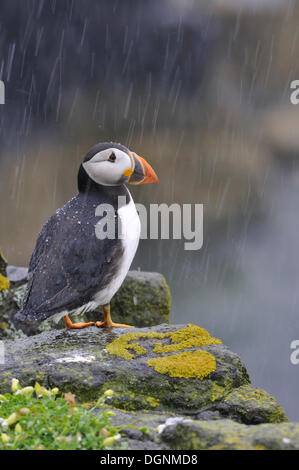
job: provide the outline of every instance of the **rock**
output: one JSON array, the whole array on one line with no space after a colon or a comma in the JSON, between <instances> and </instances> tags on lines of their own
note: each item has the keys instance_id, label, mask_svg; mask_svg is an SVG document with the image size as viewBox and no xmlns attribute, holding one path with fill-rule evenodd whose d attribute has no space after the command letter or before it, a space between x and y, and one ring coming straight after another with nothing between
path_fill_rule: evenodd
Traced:
<instances>
[{"instance_id":1,"label":"rock","mask_svg":"<svg viewBox=\"0 0 299 470\"><path fill-rule=\"evenodd\" d=\"M109 403L118 408L129 410L173 410L177 412L198 413L200 409L222 398L230 391L250 382L247 371L239 356L231 351L216 338L212 338L207 331L194 325L184 326L168 326L164 325L146 329L132 329L129 333L123 329L104 330L93 327L81 330L64 330L45 332L29 338L5 342L5 364L0 367L0 393L8 389L10 376L18 378L22 384L30 385L36 381L41 381L74 393L83 401L94 400L103 390L112 389L116 392ZM168 372L158 373L156 359L164 359ZM173 368L176 372L172 377Z\"/></svg>"},{"instance_id":2,"label":"rock","mask_svg":"<svg viewBox=\"0 0 299 470\"><path fill-rule=\"evenodd\" d=\"M299 423L262 424L249 426L237 423L232 420L226 419L219 421L214 421L212 416L207 420L192 419L187 415L178 416L172 413L160 413L140 411L136 412L125 412L117 409L107 408L114 412L113 424L124 428L122 435L129 449L133 450L144 449L150 449L199 450L269 450L279 449L284 450L299 449Z\"/></svg>"},{"instance_id":3,"label":"rock","mask_svg":"<svg viewBox=\"0 0 299 470\"><path fill-rule=\"evenodd\" d=\"M123 284L111 302L111 309L113 321L121 323L125 322L136 327L148 327L163 323L169 323L170 318L171 298L169 288L163 275L153 272L130 271L127 276ZM100 320L98 315L87 314L87 319L94 321Z\"/></svg>"},{"instance_id":4,"label":"rock","mask_svg":"<svg viewBox=\"0 0 299 470\"><path fill-rule=\"evenodd\" d=\"M278 402L264 390L256 389L249 385L246 385L232 391L216 406L216 408L222 417L228 417L236 421L247 424L274 423L278 423L286 420L284 411Z\"/></svg>"},{"instance_id":5,"label":"rock","mask_svg":"<svg viewBox=\"0 0 299 470\"><path fill-rule=\"evenodd\" d=\"M207 420L215 420L222 419L222 417L219 411L214 411L208 410L206 411L202 411L197 415L197 419L206 421Z\"/></svg>"},{"instance_id":6,"label":"rock","mask_svg":"<svg viewBox=\"0 0 299 470\"><path fill-rule=\"evenodd\" d=\"M169 324L171 301L171 297L169 288L163 275L156 273L136 271L130 271L127 276L122 286L113 299L111 303L111 307L112 317L115 322L127 323L139 327L144 327L167 322ZM20 308L26 287L26 282L27 272L26 268L17 268L12 266L8 268L8 274L12 282L9 292L0 298L0 322L5 321L9 326L13 325L13 317ZM38 325L32 325L31 335L44 331L48 331L52 329L60 329L64 328L64 322L62 318L57 324L52 318ZM101 320L103 315L101 311L97 311L82 315L72 316L72 321L96 321ZM10 337L12 337L15 330L11 328Z\"/></svg>"},{"instance_id":7,"label":"rock","mask_svg":"<svg viewBox=\"0 0 299 470\"><path fill-rule=\"evenodd\" d=\"M81 330L54 330L26 338L4 341L5 351L5 363L0 366L0 394L9 391L12 377L18 378L22 386L32 385L37 381L42 385L74 393L79 401L83 402L96 413L101 411L94 407L96 399L107 390L112 389L113 393L106 397L106 407L114 411L113 423L122 427L122 436L129 449L191 449L299 449L299 424L281 422L286 420L284 412L276 400L265 392L251 387L247 371L240 357L203 329L194 325L170 325L165 324L154 327L138 329L99 329L92 327ZM251 423L272 423L254 425Z\"/></svg>"},{"instance_id":8,"label":"rock","mask_svg":"<svg viewBox=\"0 0 299 470\"><path fill-rule=\"evenodd\" d=\"M10 339L24 337L24 333L20 330L16 329L13 323L13 317L16 312L20 309L22 300L26 286L26 284L22 284L24 285L10 286L10 289L0 291L0 340L5 338Z\"/></svg>"},{"instance_id":9,"label":"rock","mask_svg":"<svg viewBox=\"0 0 299 470\"><path fill-rule=\"evenodd\" d=\"M292 450L299 449L299 423L262 424L249 426L237 423L231 420L226 419L219 421L208 421L184 420L173 423L166 424L162 430L160 438L170 449L199 450Z\"/></svg>"},{"instance_id":10,"label":"rock","mask_svg":"<svg viewBox=\"0 0 299 470\"><path fill-rule=\"evenodd\" d=\"M164 413L147 412L143 411L134 413L108 407L109 410L113 411L114 415L112 418L112 423L113 425L122 427L122 438L128 446L128 449L133 450L141 450L145 449L150 450L158 450L168 447L160 440L159 427L163 426L166 421L172 416ZM95 410L94 413L100 412L100 410Z\"/></svg>"},{"instance_id":11,"label":"rock","mask_svg":"<svg viewBox=\"0 0 299 470\"><path fill-rule=\"evenodd\" d=\"M27 282L28 274L28 268L24 267L8 266L6 268L7 277L11 283L19 283L18 285L22 284L26 282Z\"/></svg>"}]
</instances>

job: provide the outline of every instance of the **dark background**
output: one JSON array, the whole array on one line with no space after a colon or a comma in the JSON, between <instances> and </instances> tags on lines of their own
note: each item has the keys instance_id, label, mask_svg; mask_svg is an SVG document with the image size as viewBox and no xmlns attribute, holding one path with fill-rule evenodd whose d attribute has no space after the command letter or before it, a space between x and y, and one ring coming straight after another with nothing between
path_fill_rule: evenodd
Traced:
<instances>
[{"instance_id":1,"label":"dark background","mask_svg":"<svg viewBox=\"0 0 299 470\"><path fill-rule=\"evenodd\" d=\"M183 241L142 241L134 262L134 268L163 272L169 282L173 296L172 321L178 323L193 322L205 327L242 356L256 385L265 388L280 400L292 420L299 419L297 399L299 384L299 367L290 363L290 342L298 338L298 283L299 183L298 164L299 138L299 108L290 103L290 82L299 78L299 7L296 1L262 0L179 0L124 1L66 0L2 0L0 18L0 77L6 84L6 104L0 106L0 244L10 264L27 265L39 230L49 216L75 194L77 169L88 148L100 141L112 140L123 143L147 159L159 174L160 186L133 188L135 202L204 203L204 247L199 251L184 252Z\"/></svg>"}]
</instances>

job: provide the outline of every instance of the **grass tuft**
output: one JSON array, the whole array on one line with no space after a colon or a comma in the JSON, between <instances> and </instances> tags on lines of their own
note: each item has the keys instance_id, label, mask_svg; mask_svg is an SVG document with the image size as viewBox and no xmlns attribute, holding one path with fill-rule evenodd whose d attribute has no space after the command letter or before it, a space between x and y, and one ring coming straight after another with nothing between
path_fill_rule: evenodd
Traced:
<instances>
[{"instance_id":1,"label":"grass tuft","mask_svg":"<svg viewBox=\"0 0 299 470\"><path fill-rule=\"evenodd\" d=\"M36 383L34 388L30 387L21 388L17 379L12 379L12 392L0 396L0 450L62 450L111 449L121 437L117 429L110 424L110 411L102 411L96 414L91 413L94 409L104 404L106 397L101 397L92 409L88 410L76 402L73 394L69 393L62 395L57 388L48 390Z\"/></svg>"}]
</instances>

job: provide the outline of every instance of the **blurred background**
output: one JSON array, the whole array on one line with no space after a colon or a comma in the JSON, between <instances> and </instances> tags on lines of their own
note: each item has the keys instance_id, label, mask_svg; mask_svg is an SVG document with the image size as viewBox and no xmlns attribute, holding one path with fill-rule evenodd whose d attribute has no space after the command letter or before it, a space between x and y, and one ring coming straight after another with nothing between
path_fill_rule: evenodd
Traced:
<instances>
[{"instance_id":1,"label":"blurred background","mask_svg":"<svg viewBox=\"0 0 299 470\"><path fill-rule=\"evenodd\" d=\"M100 141L119 141L147 159L159 174L160 185L133 189L134 201L145 203L204 203L204 245L200 251L184 251L184 240L141 241L133 267L164 273L173 294L172 323L193 322L204 327L241 355L255 384L274 394L284 407L292 420L299 420L298 394L299 386L299 367L290 363L290 342L298 338L299 280L298 245L299 225L299 108L290 103L290 82L299 78L299 2L284 0L133 0L129 2L101 0L2 0L0 23L0 77L6 84L6 104L0 106L0 245L10 264L27 265L40 228L50 215L76 193L77 169L88 148Z\"/></svg>"}]
</instances>

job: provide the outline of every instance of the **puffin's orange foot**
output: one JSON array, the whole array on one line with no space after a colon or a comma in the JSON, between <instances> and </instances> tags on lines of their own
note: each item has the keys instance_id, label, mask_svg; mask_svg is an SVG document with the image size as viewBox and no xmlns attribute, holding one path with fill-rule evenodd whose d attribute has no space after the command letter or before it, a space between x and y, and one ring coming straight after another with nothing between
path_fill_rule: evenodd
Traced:
<instances>
[{"instance_id":1,"label":"puffin's orange foot","mask_svg":"<svg viewBox=\"0 0 299 470\"><path fill-rule=\"evenodd\" d=\"M85 322L74 323L73 324L68 315L64 317L65 323L65 327L68 329L81 329L90 326L94 325L94 322L90 322L84 323Z\"/></svg>"},{"instance_id":2,"label":"puffin's orange foot","mask_svg":"<svg viewBox=\"0 0 299 470\"><path fill-rule=\"evenodd\" d=\"M95 323L98 328L111 327L129 328L133 328L133 326L127 325L126 324L114 323L111 318L110 311L110 304L108 304L103 306L104 317L104 321L102 322L99 321Z\"/></svg>"},{"instance_id":3,"label":"puffin's orange foot","mask_svg":"<svg viewBox=\"0 0 299 470\"><path fill-rule=\"evenodd\" d=\"M100 328L109 327L114 327L129 328L133 328L133 326L129 325L111 322L107 322L107 321L102 322L98 321L97 323L96 321L96 326Z\"/></svg>"}]
</instances>

